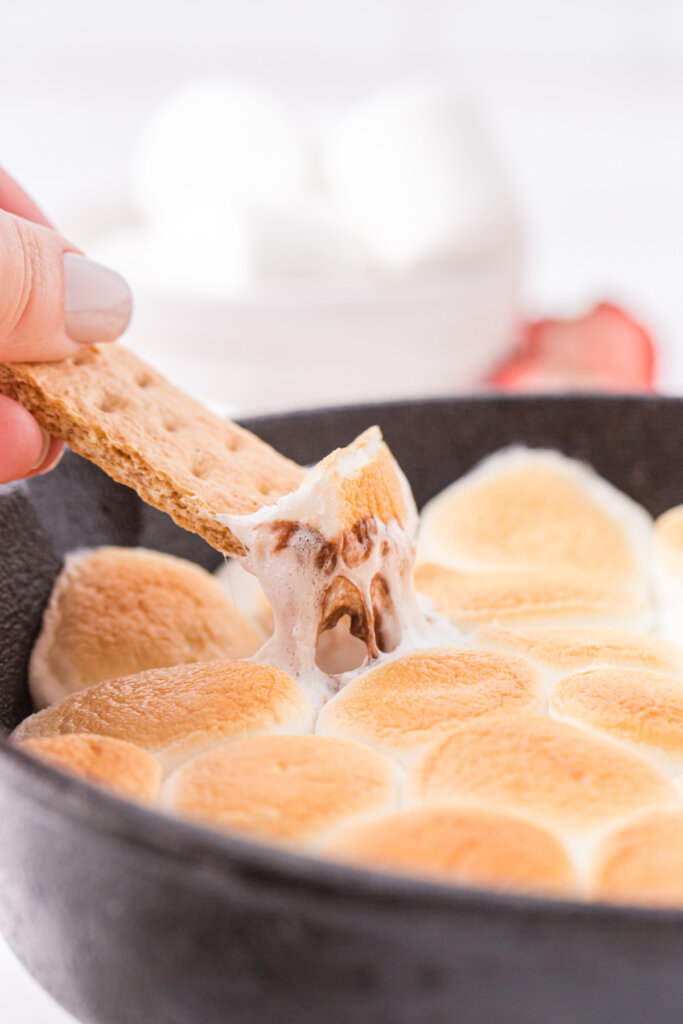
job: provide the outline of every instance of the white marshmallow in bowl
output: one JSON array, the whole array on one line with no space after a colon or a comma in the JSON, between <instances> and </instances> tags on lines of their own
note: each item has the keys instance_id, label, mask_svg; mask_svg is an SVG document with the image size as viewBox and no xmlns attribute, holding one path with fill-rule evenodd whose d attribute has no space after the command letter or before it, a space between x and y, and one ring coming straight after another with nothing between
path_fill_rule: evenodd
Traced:
<instances>
[{"instance_id":1,"label":"white marshmallow in bowl","mask_svg":"<svg viewBox=\"0 0 683 1024\"><path fill-rule=\"evenodd\" d=\"M265 90L239 79L217 75L192 81L167 98L155 113L142 137L134 166L132 183L135 203L141 216L152 221L172 219L179 208L197 218L211 214L227 203L252 202L281 202L306 191L310 175L310 155L306 131L288 107Z\"/></svg>"},{"instance_id":2,"label":"white marshmallow in bowl","mask_svg":"<svg viewBox=\"0 0 683 1024\"><path fill-rule=\"evenodd\" d=\"M337 278L358 278L368 272L369 258L367 252L331 205L320 198L311 196L278 203L224 204L214 212L195 217L191 211L179 207L173 217L165 217L152 225L116 232L99 240L93 251L97 257L118 267L138 282L142 279L158 288L175 288L207 295L230 295L264 283L281 283L285 288L297 280L305 280L327 275Z\"/></svg>"},{"instance_id":3,"label":"white marshmallow in bowl","mask_svg":"<svg viewBox=\"0 0 683 1024\"><path fill-rule=\"evenodd\" d=\"M285 283L297 278L304 279L327 275L341 277L360 275L368 271L369 259L367 251L334 207L323 198L312 195L284 203L267 203L246 205L227 211L224 220L215 222L223 237L232 235L245 284L281 280Z\"/></svg>"},{"instance_id":4,"label":"white marshmallow in bowl","mask_svg":"<svg viewBox=\"0 0 683 1024\"><path fill-rule=\"evenodd\" d=\"M105 234L91 244L90 251L94 258L108 265L115 266L135 287L138 294L150 290L157 295L171 295L175 293L198 296L229 295L244 288L247 274L238 239L233 232L221 237L208 222L196 221L191 225L180 217L177 222L165 221L152 226L148 224L136 225Z\"/></svg>"},{"instance_id":5,"label":"white marshmallow in bowl","mask_svg":"<svg viewBox=\"0 0 683 1024\"><path fill-rule=\"evenodd\" d=\"M88 240L89 253L124 272L135 289L137 311L126 340L175 382L201 396L217 410L233 415L307 406L454 393L480 381L508 350L519 317L520 235L505 185L478 127L461 102L443 87L393 89L356 107L315 145L309 137L323 132L320 117L307 133L293 113L261 90L224 77L189 84L160 110L142 139L136 173L135 210L115 219L106 211L99 234ZM302 110L301 121L312 123L311 111Z\"/></svg>"},{"instance_id":6,"label":"white marshmallow in bowl","mask_svg":"<svg viewBox=\"0 0 683 1024\"><path fill-rule=\"evenodd\" d=\"M379 265L400 268L443 262L472 255L487 255L508 244L518 230L516 211L505 178L478 119L463 97L445 84L422 82L389 87L359 103L341 118L323 143L322 170L328 189L369 245Z\"/></svg>"}]
</instances>

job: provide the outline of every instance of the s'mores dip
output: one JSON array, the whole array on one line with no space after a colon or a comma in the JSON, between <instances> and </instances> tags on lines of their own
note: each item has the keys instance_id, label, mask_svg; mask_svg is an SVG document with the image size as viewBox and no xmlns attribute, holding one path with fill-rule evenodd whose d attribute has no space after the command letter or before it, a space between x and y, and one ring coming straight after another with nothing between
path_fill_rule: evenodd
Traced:
<instances>
[{"instance_id":1,"label":"s'mores dip","mask_svg":"<svg viewBox=\"0 0 683 1024\"><path fill-rule=\"evenodd\" d=\"M255 441L211 421L212 459L219 459L219 442L239 466L238 485L221 505L227 477L198 458L195 440L175 453L184 407L174 396L175 426L162 441L140 429L129 444L135 460L120 453L127 426L115 421L126 402L103 414L101 392L97 412L72 406L66 419L78 444L115 475L125 463L128 483L155 465L155 483L139 490L231 557L215 575L160 552L110 547L71 553L56 581L30 661L29 683L36 711L16 728L11 741L29 755L122 797L209 829L358 867L465 886L563 898L683 906L683 649L676 626L683 604L683 516L676 508L657 520L585 465L557 452L515 448L493 454L433 498L419 516L409 485L376 426L305 472ZM33 367L16 377L42 390L39 406L57 385ZM144 380L139 367L124 359L125 373ZM163 403L152 410L157 426L164 422Z\"/></svg>"}]
</instances>

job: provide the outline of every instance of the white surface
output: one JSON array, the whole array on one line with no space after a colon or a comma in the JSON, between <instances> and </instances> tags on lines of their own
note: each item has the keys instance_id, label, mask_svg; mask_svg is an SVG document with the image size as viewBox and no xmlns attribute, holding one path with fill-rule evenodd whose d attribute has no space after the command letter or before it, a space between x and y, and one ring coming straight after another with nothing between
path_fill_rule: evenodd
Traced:
<instances>
[{"instance_id":1,"label":"white surface","mask_svg":"<svg viewBox=\"0 0 683 1024\"><path fill-rule=\"evenodd\" d=\"M4 939L0 936L0 992L2 992L2 1019L5 1024L74 1024L74 1018L63 1010L45 993L35 983L5 943Z\"/></svg>"},{"instance_id":2,"label":"white surface","mask_svg":"<svg viewBox=\"0 0 683 1024\"><path fill-rule=\"evenodd\" d=\"M453 71L479 96L518 188L530 236L526 290L530 306L542 311L578 307L594 298L611 297L628 305L654 328L663 350L661 379L664 388L683 391L683 289L680 285L680 253L683 228L683 8L679 0L576 0L572 4L545 0L486 0L351 0L335 5L308 0L262 0L258 2L121 0L114 4L95 4L88 0L3 0L0 40L1 159L78 242L79 225L88 227L87 205L123 190L138 129L153 106L170 88L193 74L216 69L257 76L295 96L320 95L323 100L352 97L401 74ZM0 989L3 994L2 1019L10 1024L63 1024L68 1019L39 992L0 942Z\"/></svg>"}]
</instances>

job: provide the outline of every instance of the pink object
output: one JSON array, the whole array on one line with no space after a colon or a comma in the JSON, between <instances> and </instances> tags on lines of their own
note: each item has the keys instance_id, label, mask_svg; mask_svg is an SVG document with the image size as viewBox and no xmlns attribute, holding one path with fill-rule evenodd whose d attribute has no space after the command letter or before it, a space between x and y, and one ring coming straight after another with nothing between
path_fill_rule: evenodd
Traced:
<instances>
[{"instance_id":1,"label":"pink object","mask_svg":"<svg viewBox=\"0 0 683 1024\"><path fill-rule=\"evenodd\" d=\"M590 313L576 319L560 320L544 319L524 326L520 347L490 376L489 383L500 390L515 392L581 391L653 392L655 350L651 338L642 326L621 309L609 303L599 303Z\"/></svg>"}]
</instances>

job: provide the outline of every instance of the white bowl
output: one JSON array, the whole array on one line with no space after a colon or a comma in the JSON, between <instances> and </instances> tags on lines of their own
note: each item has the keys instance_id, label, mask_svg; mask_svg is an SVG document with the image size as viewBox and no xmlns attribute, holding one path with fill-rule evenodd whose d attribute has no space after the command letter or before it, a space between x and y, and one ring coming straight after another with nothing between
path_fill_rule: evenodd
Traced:
<instances>
[{"instance_id":1,"label":"white bowl","mask_svg":"<svg viewBox=\"0 0 683 1024\"><path fill-rule=\"evenodd\" d=\"M134 293L134 317L125 341L169 377L222 413L233 415L336 404L461 393L473 390L512 346L520 314L521 244L516 235L494 254L426 269L346 279L322 277L259 284L242 293L204 294L164 285L133 257L125 260L92 237L89 250L95 258L105 258L129 277Z\"/></svg>"},{"instance_id":2,"label":"white bowl","mask_svg":"<svg viewBox=\"0 0 683 1024\"><path fill-rule=\"evenodd\" d=\"M299 287L229 298L197 296L137 288L135 295L135 316L126 341L174 381L228 415L397 398L452 394L473 389L510 348L518 315L518 268L514 260L498 264L377 283Z\"/></svg>"}]
</instances>

